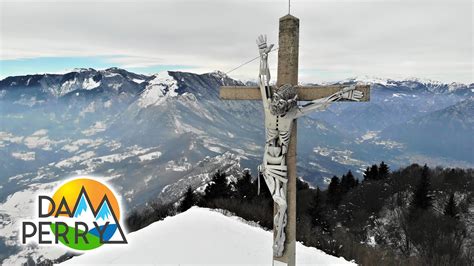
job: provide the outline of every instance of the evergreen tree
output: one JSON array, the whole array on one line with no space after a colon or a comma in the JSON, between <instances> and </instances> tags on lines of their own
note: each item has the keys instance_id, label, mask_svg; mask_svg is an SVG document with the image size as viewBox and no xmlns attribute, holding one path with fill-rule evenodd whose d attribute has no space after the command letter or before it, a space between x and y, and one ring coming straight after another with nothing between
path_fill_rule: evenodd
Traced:
<instances>
[{"instance_id":1,"label":"evergreen tree","mask_svg":"<svg viewBox=\"0 0 474 266\"><path fill-rule=\"evenodd\" d=\"M348 191L356 186L356 180L351 171L349 170L347 174L342 176L341 183L341 192L343 193L347 193Z\"/></svg>"},{"instance_id":2,"label":"evergreen tree","mask_svg":"<svg viewBox=\"0 0 474 266\"><path fill-rule=\"evenodd\" d=\"M370 170L370 178L368 179L377 180L379 179L379 170L377 165L376 164L372 165L372 166Z\"/></svg>"},{"instance_id":3,"label":"evergreen tree","mask_svg":"<svg viewBox=\"0 0 474 266\"><path fill-rule=\"evenodd\" d=\"M231 191L230 187L227 183L226 173L222 172L223 171L218 170L213 176L210 183L207 186L205 190L205 194L204 199L209 200L219 198L223 198L230 197L231 195Z\"/></svg>"},{"instance_id":4,"label":"evergreen tree","mask_svg":"<svg viewBox=\"0 0 474 266\"><path fill-rule=\"evenodd\" d=\"M244 170L241 178L239 178L235 184L236 193L238 198L241 199L246 199L248 200L255 196L253 189L252 181L252 177L249 170L247 169L248 170Z\"/></svg>"},{"instance_id":5,"label":"evergreen tree","mask_svg":"<svg viewBox=\"0 0 474 266\"><path fill-rule=\"evenodd\" d=\"M390 170L387 164L384 163L384 161L382 161L378 169L378 179L387 179L390 173Z\"/></svg>"},{"instance_id":6,"label":"evergreen tree","mask_svg":"<svg viewBox=\"0 0 474 266\"><path fill-rule=\"evenodd\" d=\"M339 179L337 176L333 176L327 190L327 203L337 208L337 207L339 204L342 196L341 193L341 188Z\"/></svg>"},{"instance_id":7,"label":"evergreen tree","mask_svg":"<svg viewBox=\"0 0 474 266\"><path fill-rule=\"evenodd\" d=\"M454 193L451 193L450 198L448 202L445 207L444 212L445 215L455 218L457 218L458 211L457 210L456 204L454 196Z\"/></svg>"},{"instance_id":8,"label":"evergreen tree","mask_svg":"<svg viewBox=\"0 0 474 266\"><path fill-rule=\"evenodd\" d=\"M348 184L349 184L351 189L355 187L357 182L356 183L356 179L352 173L352 172L350 169L346 175L348 180Z\"/></svg>"},{"instance_id":9,"label":"evergreen tree","mask_svg":"<svg viewBox=\"0 0 474 266\"><path fill-rule=\"evenodd\" d=\"M412 208L417 209L422 209L424 210L428 209L431 205L432 199L430 193L430 191L429 169L425 163L425 165L422 170L420 181L418 185L415 190L411 204Z\"/></svg>"},{"instance_id":10,"label":"evergreen tree","mask_svg":"<svg viewBox=\"0 0 474 266\"><path fill-rule=\"evenodd\" d=\"M339 187L340 187L340 191L341 193L345 193L349 190L348 185L348 181L346 175L343 174L340 180Z\"/></svg>"},{"instance_id":11,"label":"evergreen tree","mask_svg":"<svg viewBox=\"0 0 474 266\"><path fill-rule=\"evenodd\" d=\"M319 188L320 187L316 187L316 192L310 206L309 210L309 214L311 218L311 222L313 226L320 226L323 230L327 231L329 230L329 226L324 216L323 211L323 204L321 198L321 192Z\"/></svg>"},{"instance_id":12,"label":"evergreen tree","mask_svg":"<svg viewBox=\"0 0 474 266\"><path fill-rule=\"evenodd\" d=\"M183 199L180 204L178 208L179 213L180 212L183 212L189 209L196 204L197 200L195 195L190 185L187 189L187 190L184 195Z\"/></svg>"},{"instance_id":13,"label":"evergreen tree","mask_svg":"<svg viewBox=\"0 0 474 266\"><path fill-rule=\"evenodd\" d=\"M374 163L371 167L367 167L363 174L364 180L365 181L371 180L375 180L379 179L379 169L377 165L375 164Z\"/></svg>"}]
</instances>

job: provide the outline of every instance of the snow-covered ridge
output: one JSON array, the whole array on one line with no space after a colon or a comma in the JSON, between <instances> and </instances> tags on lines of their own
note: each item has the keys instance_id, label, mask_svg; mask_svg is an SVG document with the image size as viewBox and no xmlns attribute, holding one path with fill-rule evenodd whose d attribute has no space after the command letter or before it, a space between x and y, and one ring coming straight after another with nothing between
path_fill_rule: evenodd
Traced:
<instances>
[{"instance_id":1,"label":"snow-covered ridge","mask_svg":"<svg viewBox=\"0 0 474 266\"><path fill-rule=\"evenodd\" d=\"M85 72L96 71L95 69L91 68L75 68L70 72L79 72L77 73Z\"/></svg>"},{"instance_id":2,"label":"snow-covered ridge","mask_svg":"<svg viewBox=\"0 0 474 266\"><path fill-rule=\"evenodd\" d=\"M347 83L354 83L373 84L380 84L386 86L390 84L393 80L384 78L369 76L358 76L354 77L350 77L342 80L334 81L323 82L322 84L328 85L331 84L335 84L342 83L340 84Z\"/></svg>"},{"instance_id":3,"label":"snow-covered ridge","mask_svg":"<svg viewBox=\"0 0 474 266\"><path fill-rule=\"evenodd\" d=\"M272 233L251 225L242 222L239 217L229 217L217 212L206 209L194 207L187 211L173 217L169 217L162 221L156 222L145 228L134 233L128 234L127 239L129 243L125 245L107 245L65 262L65 264L108 264L115 263L135 265L141 264L168 265L196 264L203 265L271 265L272 257ZM296 249L297 254L296 259L296 265L355 265L343 259L331 256L315 248L305 246L297 242Z\"/></svg>"},{"instance_id":4,"label":"snow-covered ridge","mask_svg":"<svg viewBox=\"0 0 474 266\"><path fill-rule=\"evenodd\" d=\"M174 97L179 94L175 91L179 88L177 82L172 76L169 75L168 71L164 71L154 75L154 78L150 80L144 90L141 94L138 100L138 105L143 108L153 105L158 105L164 101L168 97Z\"/></svg>"},{"instance_id":5,"label":"snow-covered ridge","mask_svg":"<svg viewBox=\"0 0 474 266\"><path fill-rule=\"evenodd\" d=\"M373 84L379 84L385 86L395 86L401 83L405 84L412 83L417 83L426 86L432 87L436 87L449 86L449 92L456 91L454 90L465 88L470 86L469 84L465 84L456 82L447 83L435 80L424 78L409 77L401 79L396 79L377 77L364 75L362 76L357 76L335 81L322 82L321 84L327 85L332 84L354 83Z\"/></svg>"},{"instance_id":6,"label":"snow-covered ridge","mask_svg":"<svg viewBox=\"0 0 474 266\"><path fill-rule=\"evenodd\" d=\"M0 90L2 97L7 97L12 96L17 101L18 96L11 92L16 88L33 87L40 87L40 90L32 90L20 98L30 99L34 96L38 99L43 98L60 98L76 91L91 90L103 87L103 91L97 91L98 94L105 93L120 94L125 91L134 97L138 92L142 92L147 99L142 99L142 106L145 107L154 104L160 104L163 96L173 96L177 86L176 82L171 76L176 76L172 73L194 74L189 72L174 71L169 74L167 70L152 76L133 73L120 68L113 67L103 70L98 70L91 68L85 68L75 69L62 74L44 74L17 76L8 77L0 81ZM426 79L415 78L395 79L366 76L358 76L341 80L328 82L322 82L319 84L344 84L351 83L376 84L384 86L388 88L397 87L403 87L410 90L423 90L436 93L457 93L470 94L474 93L474 84L464 84L455 82L449 83ZM241 82L231 78L224 72L216 70L208 73L193 75L213 77L219 80L224 84L232 84ZM153 89L143 89L144 86ZM248 83L255 85L253 81ZM39 102L33 102L32 105Z\"/></svg>"},{"instance_id":7,"label":"snow-covered ridge","mask_svg":"<svg viewBox=\"0 0 474 266\"><path fill-rule=\"evenodd\" d=\"M207 73L208 74L215 77L223 79L221 78L230 78L226 73L219 70L215 70L215 71Z\"/></svg>"}]
</instances>

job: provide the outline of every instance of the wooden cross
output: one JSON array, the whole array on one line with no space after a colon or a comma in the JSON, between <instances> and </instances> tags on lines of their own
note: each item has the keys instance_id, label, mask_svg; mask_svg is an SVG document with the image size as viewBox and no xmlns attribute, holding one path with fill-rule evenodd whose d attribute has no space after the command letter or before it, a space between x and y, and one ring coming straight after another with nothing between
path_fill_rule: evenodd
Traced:
<instances>
[{"instance_id":1,"label":"wooden cross","mask_svg":"<svg viewBox=\"0 0 474 266\"><path fill-rule=\"evenodd\" d=\"M278 56L277 87L285 84L298 85L298 60L299 38L299 19L289 14L279 19L279 45ZM287 199L288 203L285 247L283 256L273 258L273 265L295 265L296 224L296 180L297 176L296 167L296 144L297 128L295 119L292 129L289 146L286 159L288 168ZM220 89L220 97L224 100L262 100L260 89L256 86L222 86ZM297 86L298 100L305 101L310 101L322 98L327 97L347 86L339 85L330 85L328 86ZM361 101L369 101L370 93L370 85L357 85L356 89L363 92L364 95Z\"/></svg>"}]
</instances>

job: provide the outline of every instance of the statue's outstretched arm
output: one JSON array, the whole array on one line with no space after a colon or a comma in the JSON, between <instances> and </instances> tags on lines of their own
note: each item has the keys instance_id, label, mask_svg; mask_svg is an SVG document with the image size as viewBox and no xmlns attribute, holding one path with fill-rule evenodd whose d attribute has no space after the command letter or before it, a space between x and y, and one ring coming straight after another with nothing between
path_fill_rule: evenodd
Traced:
<instances>
[{"instance_id":1,"label":"statue's outstretched arm","mask_svg":"<svg viewBox=\"0 0 474 266\"><path fill-rule=\"evenodd\" d=\"M353 85L344 88L338 92L335 93L330 96L312 101L304 105L299 107L297 112L296 117L300 117L316 111L322 111L326 109L331 103L340 100L359 101L363 96L363 92L355 89L357 85Z\"/></svg>"},{"instance_id":2,"label":"statue's outstretched arm","mask_svg":"<svg viewBox=\"0 0 474 266\"><path fill-rule=\"evenodd\" d=\"M256 42L258 46L260 55L260 62L259 77L258 81L264 104L265 106L267 103L267 99L270 99L272 94L270 84L269 85L270 79L270 73L268 65L268 54L271 50L273 48L273 44L267 46L267 39L266 35L259 35Z\"/></svg>"}]
</instances>

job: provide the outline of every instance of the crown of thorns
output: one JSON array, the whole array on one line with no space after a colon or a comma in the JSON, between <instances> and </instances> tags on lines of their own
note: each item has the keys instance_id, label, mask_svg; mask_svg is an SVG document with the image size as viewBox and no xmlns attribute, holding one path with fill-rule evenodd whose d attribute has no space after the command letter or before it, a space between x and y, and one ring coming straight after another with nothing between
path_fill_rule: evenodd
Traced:
<instances>
[{"instance_id":1,"label":"crown of thorns","mask_svg":"<svg viewBox=\"0 0 474 266\"><path fill-rule=\"evenodd\" d=\"M289 84L285 84L281 86L276 90L275 89L274 94L278 95L280 99L287 100L297 100L297 92L295 87Z\"/></svg>"},{"instance_id":2,"label":"crown of thorns","mask_svg":"<svg viewBox=\"0 0 474 266\"><path fill-rule=\"evenodd\" d=\"M289 84L285 84L274 91L273 98L270 105L270 112L274 115L282 115L289 111L292 108L297 105L297 97L296 88Z\"/></svg>"}]
</instances>

